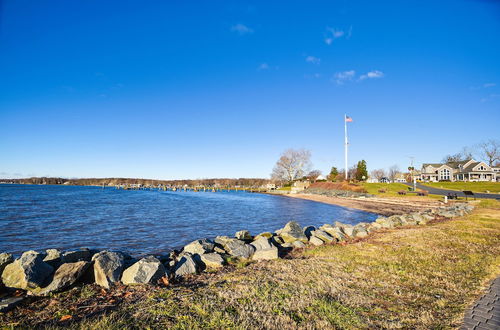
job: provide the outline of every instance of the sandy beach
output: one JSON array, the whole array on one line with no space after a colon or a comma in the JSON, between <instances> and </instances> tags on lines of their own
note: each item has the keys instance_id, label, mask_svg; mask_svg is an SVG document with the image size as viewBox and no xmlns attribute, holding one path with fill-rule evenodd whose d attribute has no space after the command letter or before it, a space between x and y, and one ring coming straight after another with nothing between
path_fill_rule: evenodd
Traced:
<instances>
[{"instance_id":1,"label":"sandy beach","mask_svg":"<svg viewBox=\"0 0 500 330\"><path fill-rule=\"evenodd\" d=\"M444 205L442 202L424 198L420 199L390 198L356 198L334 197L311 194L288 194L287 197L304 199L313 201L341 206L375 213L387 216L412 212L421 211L424 209L435 208Z\"/></svg>"}]
</instances>

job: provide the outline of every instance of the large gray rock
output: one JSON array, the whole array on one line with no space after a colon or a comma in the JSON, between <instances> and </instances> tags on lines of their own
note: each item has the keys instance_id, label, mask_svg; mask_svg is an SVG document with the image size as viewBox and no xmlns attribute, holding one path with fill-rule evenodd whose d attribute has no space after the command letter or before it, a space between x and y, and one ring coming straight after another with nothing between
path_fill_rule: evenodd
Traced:
<instances>
[{"instance_id":1,"label":"large gray rock","mask_svg":"<svg viewBox=\"0 0 500 330\"><path fill-rule=\"evenodd\" d=\"M130 284L144 284L155 283L162 277L166 276L166 272L165 268L161 262L153 256L149 256L140 260L128 268L124 271L121 279L122 283L129 285Z\"/></svg>"},{"instance_id":2,"label":"large gray rock","mask_svg":"<svg viewBox=\"0 0 500 330\"><path fill-rule=\"evenodd\" d=\"M292 244L294 248L302 248L306 247L306 244L300 241L294 241L294 242L290 244Z\"/></svg>"},{"instance_id":3,"label":"large gray rock","mask_svg":"<svg viewBox=\"0 0 500 330\"><path fill-rule=\"evenodd\" d=\"M273 234L270 232L264 232L262 233L261 233L254 237L254 240L256 240L260 238L261 237L269 238L273 237Z\"/></svg>"},{"instance_id":4,"label":"large gray rock","mask_svg":"<svg viewBox=\"0 0 500 330\"><path fill-rule=\"evenodd\" d=\"M72 251L68 251L63 253L61 257L61 259L62 263L73 263L79 261L91 261L92 253L89 249L83 248L83 249Z\"/></svg>"},{"instance_id":5,"label":"large gray rock","mask_svg":"<svg viewBox=\"0 0 500 330\"><path fill-rule=\"evenodd\" d=\"M353 236L354 228L352 225L346 224L336 221L335 224L335 226L341 229L341 230L346 236L351 237Z\"/></svg>"},{"instance_id":6,"label":"large gray rock","mask_svg":"<svg viewBox=\"0 0 500 330\"><path fill-rule=\"evenodd\" d=\"M28 290L39 288L43 286L53 271L53 267L52 267L43 261L43 255L35 251L28 251L23 253L21 257L6 266L2 274L2 281L6 287Z\"/></svg>"},{"instance_id":7,"label":"large gray rock","mask_svg":"<svg viewBox=\"0 0 500 330\"><path fill-rule=\"evenodd\" d=\"M324 243L324 241L317 237L313 236L311 237L309 242L314 245L317 246L323 245Z\"/></svg>"},{"instance_id":8,"label":"large gray rock","mask_svg":"<svg viewBox=\"0 0 500 330\"><path fill-rule=\"evenodd\" d=\"M362 238L368 236L368 232L364 226L355 226L354 229L353 233L353 237L360 238Z\"/></svg>"},{"instance_id":9,"label":"large gray rock","mask_svg":"<svg viewBox=\"0 0 500 330\"><path fill-rule=\"evenodd\" d=\"M6 266L11 263L14 262L14 258L13 258L12 254L8 253L0 253L0 275L1 275Z\"/></svg>"},{"instance_id":10,"label":"large gray rock","mask_svg":"<svg viewBox=\"0 0 500 330\"><path fill-rule=\"evenodd\" d=\"M99 285L106 288L110 288L114 284L120 281L121 276L125 266L124 256L119 253L108 251L103 251L94 255L91 259L95 262L93 267L95 282Z\"/></svg>"},{"instance_id":11,"label":"large gray rock","mask_svg":"<svg viewBox=\"0 0 500 330\"><path fill-rule=\"evenodd\" d=\"M268 238L262 237L251 243L251 245L255 251L252 257L253 260L268 260L277 259L278 257L278 248L272 244L271 243Z\"/></svg>"},{"instance_id":12,"label":"large gray rock","mask_svg":"<svg viewBox=\"0 0 500 330\"><path fill-rule=\"evenodd\" d=\"M435 218L434 215L427 213L422 213L421 216L422 218L419 220L417 222L418 225L423 225L427 224L427 223Z\"/></svg>"},{"instance_id":13,"label":"large gray rock","mask_svg":"<svg viewBox=\"0 0 500 330\"><path fill-rule=\"evenodd\" d=\"M218 268L222 267L224 263L224 258L223 260L222 256L217 253L209 253L205 254L199 255L199 258L201 262L205 267L206 268Z\"/></svg>"},{"instance_id":14,"label":"large gray rock","mask_svg":"<svg viewBox=\"0 0 500 330\"><path fill-rule=\"evenodd\" d=\"M53 267L56 268L61 264L61 254L59 250L55 249L47 249L46 251L46 255L43 261L47 263Z\"/></svg>"},{"instance_id":15,"label":"large gray rock","mask_svg":"<svg viewBox=\"0 0 500 330\"><path fill-rule=\"evenodd\" d=\"M253 246L235 238L231 238L224 236L218 236L215 240L215 242L223 246L225 251L230 255L236 257L249 259L253 255L254 251Z\"/></svg>"},{"instance_id":16,"label":"large gray rock","mask_svg":"<svg viewBox=\"0 0 500 330\"><path fill-rule=\"evenodd\" d=\"M269 260L278 259L278 248L276 247L272 247L274 248L264 250L260 250L255 252L252 257L252 260ZM289 243L292 244L294 243Z\"/></svg>"},{"instance_id":17,"label":"large gray rock","mask_svg":"<svg viewBox=\"0 0 500 330\"><path fill-rule=\"evenodd\" d=\"M235 241L229 242L225 247L225 251L232 256L236 256L235 257L248 259L249 258L253 255L254 251L254 249L252 245L244 243L243 241L237 240Z\"/></svg>"},{"instance_id":18,"label":"large gray rock","mask_svg":"<svg viewBox=\"0 0 500 330\"><path fill-rule=\"evenodd\" d=\"M225 236L217 236L214 241L215 241L216 244L223 247L228 243L232 241L236 240L236 238Z\"/></svg>"},{"instance_id":19,"label":"large gray rock","mask_svg":"<svg viewBox=\"0 0 500 330\"><path fill-rule=\"evenodd\" d=\"M394 223L388 218L383 216L379 217L375 220L375 223L379 224L381 227L382 228L390 228L394 227Z\"/></svg>"},{"instance_id":20,"label":"large gray rock","mask_svg":"<svg viewBox=\"0 0 500 330\"><path fill-rule=\"evenodd\" d=\"M322 226L318 229L322 230L327 233L331 236L335 238L338 242L344 241L348 238L347 237L339 227L333 226L329 224L326 224Z\"/></svg>"},{"instance_id":21,"label":"large gray rock","mask_svg":"<svg viewBox=\"0 0 500 330\"><path fill-rule=\"evenodd\" d=\"M335 239L330 235L326 232L322 230L318 229L311 232L312 237L316 237L322 240L323 242L328 243L335 241Z\"/></svg>"},{"instance_id":22,"label":"large gray rock","mask_svg":"<svg viewBox=\"0 0 500 330\"><path fill-rule=\"evenodd\" d=\"M284 228L282 228L279 232L279 236L281 236L285 242L289 242L290 243L298 240L304 242L304 243L308 242L308 238L307 237L298 223L294 221L291 221L286 224Z\"/></svg>"},{"instance_id":23,"label":"large gray rock","mask_svg":"<svg viewBox=\"0 0 500 330\"><path fill-rule=\"evenodd\" d=\"M183 251L186 252L194 254L201 254L213 252L215 244L211 240L205 239L201 239L203 240L197 240L190 243L183 248Z\"/></svg>"},{"instance_id":24,"label":"large gray rock","mask_svg":"<svg viewBox=\"0 0 500 330\"><path fill-rule=\"evenodd\" d=\"M190 274L195 274L197 271L197 266L195 261L193 257L187 254L183 256L182 256L176 264L173 271L175 275L175 277L179 277Z\"/></svg>"},{"instance_id":25,"label":"large gray rock","mask_svg":"<svg viewBox=\"0 0 500 330\"><path fill-rule=\"evenodd\" d=\"M371 232L382 228L382 225L380 223L374 222L370 224L369 228L370 228L369 232Z\"/></svg>"},{"instance_id":26,"label":"large gray rock","mask_svg":"<svg viewBox=\"0 0 500 330\"><path fill-rule=\"evenodd\" d=\"M254 241L250 244L254 249L256 251L268 249L275 247L273 244L271 244L270 240L264 237L262 237Z\"/></svg>"},{"instance_id":27,"label":"large gray rock","mask_svg":"<svg viewBox=\"0 0 500 330\"><path fill-rule=\"evenodd\" d=\"M73 285L84 273L90 265L90 262L84 261L78 261L80 262L62 264L56 271L53 277L51 283L47 287L40 289L35 289L33 292L38 295L46 295L53 292L61 291Z\"/></svg>"},{"instance_id":28,"label":"large gray rock","mask_svg":"<svg viewBox=\"0 0 500 330\"><path fill-rule=\"evenodd\" d=\"M388 216L387 220L392 223L392 226L395 227L403 225L402 215L393 215L389 217Z\"/></svg>"},{"instance_id":29,"label":"large gray rock","mask_svg":"<svg viewBox=\"0 0 500 330\"><path fill-rule=\"evenodd\" d=\"M358 223L355 227L356 228L361 227L363 228L369 233L371 229L370 227L370 223L362 222Z\"/></svg>"},{"instance_id":30,"label":"large gray rock","mask_svg":"<svg viewBox=\"0 0 500 330\"><path fill-rule=\"evenodd\" d=\"M235 233L235 237L240 240L246 240L244 241L251 240L252 240L252 236L250 234L248 230L243 230Z\"/></svg>"},{"instance_id":31,"label":"large gray rock","mask_svg":"<svg viewBox=\"0 0 500 330\"><path fill-rule=\"evenodd\" d=\"M272 236L270 240L271 240L272 244L278 247L282 246L281 245L285 244L285 242L283 238L279 236Z\"/></svg>"}]
</instances>

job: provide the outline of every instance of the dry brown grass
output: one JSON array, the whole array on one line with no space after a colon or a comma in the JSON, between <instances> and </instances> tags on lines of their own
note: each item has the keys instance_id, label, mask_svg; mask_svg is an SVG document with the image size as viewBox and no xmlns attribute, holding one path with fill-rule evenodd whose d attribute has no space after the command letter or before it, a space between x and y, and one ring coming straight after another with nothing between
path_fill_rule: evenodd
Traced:
<instances>
[{"instance_id":1,"label":"dry brown grass","mask_svg":"<svg viewBox=\"0 0 500 330\"><path fill-rule=\"evenodd\" d=\"M89 304L83 299L92 299L92 294L99 294L98 288L92 287L93 292L86 292L88 286L52 297L58 301L49 307L48 299L25 304L12 313L0 317L0 322L7 325L17 322L21 325L69 326L73 328L172 328L177 329L210 328L329 328L349 329L360 328L453 328L459 326L465 309L480 293L487 281L500 274L500 213L493 204L479 208L471 215L454 220L437 222L421 227L407 227L377 233L364 240L343 246L331 245L294 252L291 258L251 264L244 268L237 268L219 273L207 274L168 288L133 288L129 297L117 294L121 302L104 313L90 314L82 319L77 314L79 304ZM60 322L61 314L75 315L72 321ZM106 297L101 303L108 301Z\"/></svg>"},{"instance_id":2,"label":"dry brown grass","mask_svg":"<svg viewBox=\"0 0 500 330\"><path fill-rule=\"evenodd\" d=\"M349 183L345 181L341 182L316 182L311 184L309 188L315 188L329 190L341 190L357 192L361 193L365 193L368 191L362 186L357 184Z\"/></svg>"}]
</instances>

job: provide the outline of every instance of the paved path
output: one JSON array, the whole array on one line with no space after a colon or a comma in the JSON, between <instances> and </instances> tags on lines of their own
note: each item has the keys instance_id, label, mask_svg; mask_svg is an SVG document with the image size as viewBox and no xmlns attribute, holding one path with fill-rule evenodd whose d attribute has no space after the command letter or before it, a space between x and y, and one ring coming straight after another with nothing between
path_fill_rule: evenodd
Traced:
<instances>
[{"instance_id":1,"label":"paved path","mask_svg":"<svg viewBox=\"0 0 500 330\"><path fill-rule=\"evenodd\" d=\"M460 197L465 197L465 196L462 191L453 190L437 188L427 186L417 183L416 186L417 188L428 191L431 194L437 195L441 195L445 196L449 194L449 193L456 194ZM481 198L500 199L500 194L496 194L478 193L474 192L475 197L477 198ZM413 187L413 183L403 183L409 186ZM472 198L469 195L468 198Z\"/></svg>"},{"instance_id":2,"label":"paved path","mask_svg":"<svg viewBox=\"0 0 500 330\"><path fill-rule=\"evenodd\" d=\"M474 304L467 312L464 319L464 322L461 328L465 330L474 329L480 330L485 329L500 329L500 277L497 277L492 283L484 295L477 301Z\"/></svg>"}]
</instances>

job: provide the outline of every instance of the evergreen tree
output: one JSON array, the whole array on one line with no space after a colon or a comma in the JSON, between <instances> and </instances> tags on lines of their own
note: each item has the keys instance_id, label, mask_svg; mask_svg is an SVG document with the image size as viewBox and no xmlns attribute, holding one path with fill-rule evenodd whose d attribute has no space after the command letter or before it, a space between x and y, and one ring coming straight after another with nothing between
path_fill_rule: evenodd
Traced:
<instances>
[{"instance_id":1,"label":"evergreen tree","mask_svg":"<svg viewBox=\"0 0 500 330\"><path fill-rule=\"evenodd\" d=\"M338 175L338 171L336 167L332 167L329 175L328 178L331 181L335 181Z\"/></svg>"},{"instance_id":2,"label":"evergreen tree","mask_svg":"<svg viewBox=\"0 0 500 330\"><path fill-rule=\"evenodd\" d=\"M362 160L357 163L357 166L356 173L355 177L357 181L363 181L367 179L368 178L368 174L367 170L366 161L364 160Z\"/></svg>"}]
</instances>

